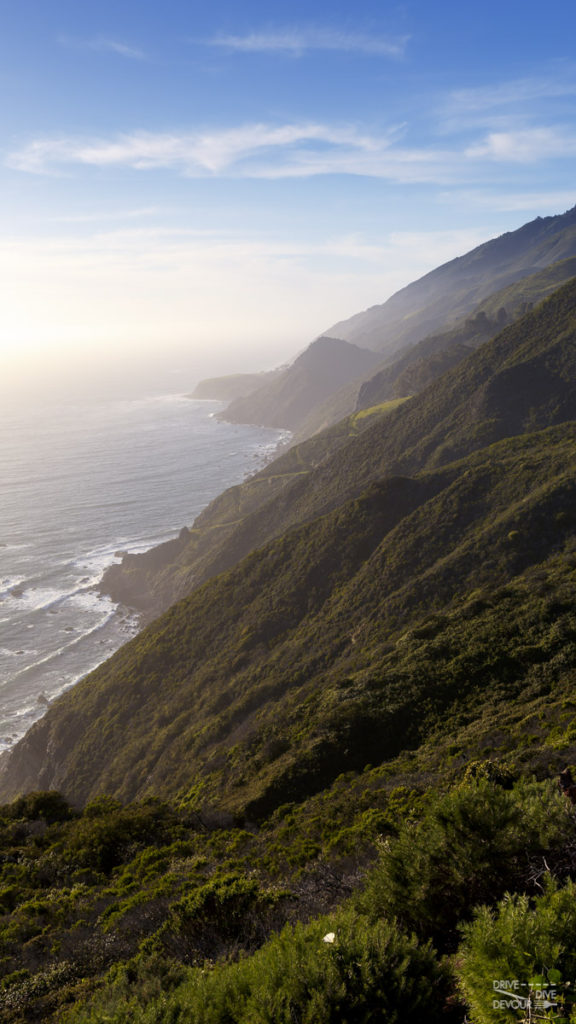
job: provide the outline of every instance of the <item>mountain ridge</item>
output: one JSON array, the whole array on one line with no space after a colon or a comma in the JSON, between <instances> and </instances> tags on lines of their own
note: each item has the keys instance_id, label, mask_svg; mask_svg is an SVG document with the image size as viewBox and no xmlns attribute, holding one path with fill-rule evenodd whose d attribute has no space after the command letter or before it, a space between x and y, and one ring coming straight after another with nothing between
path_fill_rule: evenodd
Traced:
<instances>
[{"instance_id":1,"label":"mountain ridge","mask_svg":"<svg viewBox=\"0 0 576 1024\"><path fill-rule=\"evenodd\" d=\"M406 345L414 343L450 321L461 318L491 293L562 259L576 255L576 206L562 214L534 220L485 243L437 268L394 294L387 302L372 307L332 326L328 333L391 355ZM408 315L411 323L405 322Z\"/></svg>"}]
</instances>

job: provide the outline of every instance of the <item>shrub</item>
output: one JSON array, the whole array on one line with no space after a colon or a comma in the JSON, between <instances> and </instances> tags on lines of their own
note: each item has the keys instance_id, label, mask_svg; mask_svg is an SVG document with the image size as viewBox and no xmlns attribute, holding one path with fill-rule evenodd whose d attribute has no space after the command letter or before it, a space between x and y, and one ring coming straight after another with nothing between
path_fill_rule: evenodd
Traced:
<instances>
[{"instance_id":1,"label":"shrub","mask_svg":"<svg viewBox=\"0 0 576 1024\"><path fill-rule=\"evenodd\" d=\"M562 888L549 878L543 895L532 901L525 895L507 895L494 911L484 906L477 910L473 921L462 928L464 939L454 966L461 988L476 1024L501 1024L502 1020L519 1020L519 1011L497 1005L502 1001L513 1002L511 998L496 992L493 984L503 981L518 982L517 991L525 1000L531 991L533 1009L537 990L556 991L559 1005L546 1008L541 1005L538 1020L559 1020L568 1018L570 1001L567 997L576 981L576 885L570 881ZM505 991L507 987L496 984Z\"/></svg>"},{"instance_id":2,"label":"shrub","mask_svg":"<svg viewBox=\"0 0 576 1024\"><path fill-rule=\"evenodd\" d=\"M8 811L10 817L14 819L31 821L38 820L43 820L50 824L69 820L74 814L70 806L62 795L57 791L36 791L27 794L17 799L4 810Z\"/></svg>"},{"instance_id":3,"label":"shrub","mask_svg":"<svg viewBox=\"0 0 576 1024\"><path fill-rule=\"evenodd\" d=\"M256 880L230 874L210 881L176 903L171 907L166 921L149 945L152 950L160 941L162 949L175 959L191 964L234 954L241 950L254 950L264 942L270 931L281 926L287 920L283 907L287 894L282 892L262 890Z\"/></svg>"},{"instance_id":4,"label":"shrub","mask_svg":"<svg viewBox=\"0 0 576 1024\"><path fill-rule=\"evenodd\" d=\"M459 787L443 797L433 799L425 817L416 824L408 822L401 829L397 838L383 845L378 863L369 878L365 892L359 899L359 906L374 919L380 916L397 916L406 927L448 949L455 947L458 921L468 919L474 906L481 903L495 903L507 890L526 887L530 857L561 845L571 822L559 797L549 785L522 784L509 791L482 779L475 784Z\"/></svg>"},{"instance_id":5,"label":"shrub","mask_svg":"<svg viewBox=\"0 0 576 1024\"><path fill-rule=\"evenodd\" d=\"M445 976L431 948L404 934L394 922L371 922L347 910L306 925L288 926L252 956L236 963L220 964L210 970L195 969L179 988L152 1001L141 998L134 987L130 997L116 1000L110 993L97 999L91 1007L67 1018L74 1024L96 1024L104 1020L112 1024L179 1024L192 1020L196 1024L361 1024L439 1024L443 1017ZM334 942L324 941L333 935Z\"/></svg>"}]
</instances>

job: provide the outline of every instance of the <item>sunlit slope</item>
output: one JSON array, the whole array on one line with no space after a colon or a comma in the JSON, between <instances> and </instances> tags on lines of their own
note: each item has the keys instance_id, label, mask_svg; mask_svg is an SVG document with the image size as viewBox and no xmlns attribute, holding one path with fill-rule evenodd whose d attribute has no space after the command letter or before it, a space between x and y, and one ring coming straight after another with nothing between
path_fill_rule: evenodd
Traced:
<instances>
[{"instance_id":1,"label":"sunlit slope","mask_svg":"<svg viewBox=\"0 0 576 1024\"><path fill-rule=\"evenodd\" d=\"M404 350L398 358L385 366L358 388L357 408L364 408L398 396L410 396L418 392L469 355L471 351L493 338L505 327L543 300L576 275L576 258L568 258L497 291L484 300L468 315L446 330L428 336Z\"/></svg>"},{"instance_id":2,"label":"sunlit slope","mask_svg":"<svg viewBox=\"0 0 576 1024\"><path fill-rule=\"evenodd\" d=\"M384 760L422 739L427 707L437 715L472 687L482 693L486 673L446 672L436 684L405 659L404 637L432 614L451 617L458 605L481 587L494 589L565 550L576 530L575 477L576 285L572 283L427 391L345 443L325 464L308 474L297 511L306 521L195 591L55 704L4 764L0 794L5 798L22 789L58 788L77 802L104 791L126 798L191 791L200 800L257 816L327 784L346 768ZM449 645L437 650L439 662L456 656Z\"/></svg>"},{"instance_id":3,"label":"sunlit slope","mask_svg":"<svg viewBox=\"0 0 576 1024\"><path fill-rule=\"evenodd\" d=\"M374 481L389 473L408 475L457 459L494 441L576 417L573 377L576 283L572 282L439 380L407 402L382 405L364 420L350 418L284 454L246 483L224 493L196 520L192 537L177 557L160 568L148 568L151 556L130 557L121 568L114 570L114 596L158 610L189 593L196 585L229 568L254 549L292 527L326 513L358 495Z\"/></svg>"},{"instance_id":4,"label":"sunlit slope","mask_svg":"<svg viewBox=\"0 0 576 1024\"><path fill-rule=\"evenodd\" d=\"M483 664L472 664L447 636L436 640L436 680L427 676L405 650L409 633L440 617L430 636L443 631L443 617L458 623L458 607L482 588L492 590L565 549L576 529L574 461L576 426L565 424L531 436L508 440L444 469L413 479L394 477L373 485L362 497L265 547L176 606L58 702L17 748L3 774L2 797L18 789L57 788L79 803L101 791L127 798L190 792L203 802L256 816L325 786L344 770L381 762L422 741L434 719L473 691L497 682L486 666L504 659L507 680L513 684L539 655L529 651L510 674L511 655L485 650Z\"/></svg>"}]
</instances>

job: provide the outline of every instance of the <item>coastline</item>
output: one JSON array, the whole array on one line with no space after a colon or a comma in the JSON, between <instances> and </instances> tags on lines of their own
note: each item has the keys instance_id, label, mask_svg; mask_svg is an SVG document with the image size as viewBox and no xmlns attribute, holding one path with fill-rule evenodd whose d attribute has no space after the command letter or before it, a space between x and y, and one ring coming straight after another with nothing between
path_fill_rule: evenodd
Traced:
<instances>
[{"instance_id":1,"label":"coastline","mask_svg":"<svg viewBox=\"0 0 576 1024\"><path fill-rule=\"evenodd\" d=\"M75 401L60 405L6 407L0 415L1 440L0 451L7 472L0 484L0 535L2 546L0 613L0 751L12 748L60 695L100 665L144 626L147 613L137 595L110 594L102 584L107 572L116 572L118 553L127 551L131 558L177 543L185 528L177 523L190 523L221 493L275 456L279 432L218 424L213 415L223 404L214 400L190 402L183 393L111 398L96 394L86 406Z\"/></svg>"},{"instance_id":2,"label":"coastline","mask_svg":"<svg viewBox=\"0 0 576 1024\"><path fill-rule=\"evenodd\" d=\"M75 553L75 562L83 566L78 584L73 580L52 585L63 588L54 597L40 598L46 585L36 580L34 572L19 586L9 588L5 596L7 617L3 620L9 627L13 616L30 623L25 638L35 640L42 615L45 625L58 640L51 647L27 652L17 630L7 633L2 643L7 648L12 636L14 652L5 664L5 680L0 690L0 758L9 753L60 697L97 668L133 637L163 609L154 607L137 589L127 589L123 584L128 577L122 567L139 565L141 560L150 568L159 569L162 559L182 551L191 535L188 526L165 531L147 527L144 522L139 536L112 539L105 545L99 544L85 555ZM195 509L188 522L192 522L223 493L240 483L230 481L228 462L244 464L244 481L276 457L287 433L262 428L266 435L255 438L245 437L242 427L239 434L236 426L223 448L215 414L215 400L196 400L197 406L209 403L214 411L202 414L201 421L215 424L206 436L206 453L219 452L222 477L219 490L211 494L203 508ZM81 625L73 618L75 602L81 599L91 606L92 619ZM180 460L186 461L179 450L171 472L180 475ZM146 532L164 534L163 539L145 542ZM28 653L28 662L19 668L16 656ZM185 440L199 440L193 431ZM19 634L23 637L26 626L21 625ZM172 474L169 478L170 489L174 478ZM37 622L36 630L32 629L32 621ZM4 550L11 546L2 541ZM256 459L256 469L249 464Z\"/></svg>"}]
</instances>

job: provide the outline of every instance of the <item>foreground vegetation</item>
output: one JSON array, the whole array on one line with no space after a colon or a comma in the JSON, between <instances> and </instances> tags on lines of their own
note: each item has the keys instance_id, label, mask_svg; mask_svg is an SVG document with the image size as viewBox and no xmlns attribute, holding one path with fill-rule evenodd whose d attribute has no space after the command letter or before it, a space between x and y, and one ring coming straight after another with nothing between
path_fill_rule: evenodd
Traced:
<instances>
[{"instance_id":1,"label":"foreground vegetation","mask_svg":"<svg viewBox=\"0 0 576 1024\"><path fill-rule=\"evenodd\" d=\"M62 1021L78 1024L174 1024L178 1022L257 1024L300 1021L309 1024L339 1024L343 1021L461 1021L466 1010L478 1024L525 1019L519 1009L494 1009L494 982L509 978L528 998L538 979L556 993L554 1005L537 1019L557 1020L570 1017L570 985L576 973L576 825L573 812L553 782L522 778L506 763L473 762L448 789L441 781L426 793L398 786L388 791L380 812L354 813L357 793L343 810L349 821L346 857L327 845L305 846L298 813L285 808L255 832L208 827L179 807L154 801L125 807L104 798L75 813L58 793L34 793L1 809L2 853L0 937L2 956L0 1019L7 1022ZM350 788L349 784L325 796L332 812ZM372 779L360 784L368 793Z\"/></svg>"}]
</instances>

